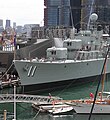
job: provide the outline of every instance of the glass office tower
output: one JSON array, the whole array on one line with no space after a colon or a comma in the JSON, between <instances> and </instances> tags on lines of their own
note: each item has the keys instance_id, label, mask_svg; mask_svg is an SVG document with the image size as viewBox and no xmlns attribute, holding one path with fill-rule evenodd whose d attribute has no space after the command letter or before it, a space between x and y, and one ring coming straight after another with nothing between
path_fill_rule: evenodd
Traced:
<instances>
[{"instance_id":1,"label":"glass office tower","mask_svg":"<svg viewBox=\"0 0 110 120\"><path fill-rule=\"evenodd\" d=\"M75 28L79 30L81 28L86 30L89 23L89 19L90 15L94 12L98 14L98 21L102 23L100 24L110 24L110 0L44 0L45 9L44 10L44 25L48 27L51 26L66 26L66 27L75 25Z\"/></svg>"},{"instance_id":2,"label":"glass office tower","mask_svg":"<svg viewBox=\"0 0 110 120\"><path fill-rule=\"evenodd\" d=\"M103 24L110 24L110 0L96 0L96 6L95 10L98 15L99 19L98 20Z\"/></svg>"},{"instance_id":3,"label":"glass office tower","mask_svg":"<svg viewBox=\"0 0 110 120\"><path fill-rule=\"evenodd\" d=\"M80 28L81 14L81 0L70 0L71 11L70 18L70 26L71 26L75 25L74 26L78 31ZM72 25L72 24L73 24L74 25Z\"/></svg>"},{"instance_id":4,"label":"glass office tower","mask_svg":"<svg viewBox=\"0 0 110 120\"><path fill-rule=\"evenodd\" d=\"M44 26L69 26L70 24L70 0L44 0L45 9L44 10Z\"/></svg>"}]
</instances>

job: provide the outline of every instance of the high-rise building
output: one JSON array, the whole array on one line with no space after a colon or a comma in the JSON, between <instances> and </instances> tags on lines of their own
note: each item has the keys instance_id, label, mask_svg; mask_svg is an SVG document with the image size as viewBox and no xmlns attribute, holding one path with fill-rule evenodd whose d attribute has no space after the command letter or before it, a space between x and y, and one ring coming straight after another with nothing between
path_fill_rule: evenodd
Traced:
<instances>
[{"instance_id":1,"label":"high-rise building","mask_svg":"<svg viewBox=\"0 0 110 120\"><path fill-rule=\"evenodd\" d=\"M67 27L71 26L75 26L76 29L79 29L80 28L81 14L81 0L44 0L44 4L46 8L44 10L44 26L65 26Z\"/></svg>"},{"instance_id":2,"label":"high-rise building","mask_svg":"<svg viewBox=\"0 0 110 120\"><path fill-rule=\"evenodd\" d=\"M72 26L74 25L76 29L81 29L79 28L86 29L89 25L90 21L89 18L92 13L97 13L98 17L98 21L102 23L100 24L110 24L110 0L44 0L45 9L44 10L44 25L48 27L49 26Z\"/></svg>"},{"instance_id":3,"label":"high-rise building","mask_svg":"<svg viewBox=\"0 0 110 120\"><path fill-rule=\"evenodd\" d=\"M0 19L0 26L4 27L3 26L3 21L4 20Z\"/></svg>"},{"instance_id":4,"label":"high-rise building","mask_svg":"<svg viewBox=\"0 0 110 120\"><path fill-rule=\"evenodd\" d=\"M70 22L70 0L44 0L44 4L46 8L44 8L44 26L69 26Z\"/></svg>"},{"instance_id":5,"label":"high-rise building","mask_svg":"<svg viewBox=\"0 0 110 120\"><path fill-rule=\"evenodd\" d=\"M4 30L3 24L3 20L1 18L0 21L0 32L1 34Z\"/></svg>"},{"instance_id":6,"label":"high-rise building","mask_svg":"<svg viewBox=\"0 0 110 120\"><path fill-rule=\"evenodd\" d=\"M11 21L7 19L6 22L5 28L10 28L11 26L10 27Z\"/></svg>"},{"instance_id":7,"label":"high-rise building","mask_svg":"<svg viewBox=\"0 0 110 120\"><path fill-rule=\"evenodd\" d=\"M98 15L99 18L97 19L103 24L110 24L110 0L96 0L96 6L95 11Z\"/></svg>"},{"instance_id":8,"label":"high-rise building","mask_svg":"<svg viewBox=\"0 0 110 120\"><path fill-rule=\"evenodd\" d=\"M13 22L13 29L16 30L16 22Z\"/></svg>"},{"instance_id":9,"label":"high-rise building","mask_svg":"<svg viewBox=\"0 0 110 120\"><path fill-rule=\"evenodd\" d=\"M81 27L84 28L88 26L89 22L89 17L93 12L97 13L98 17L98 21L102 24L106 24L104 25L109 24L110 24L110 0L81 0L81 8L82 6L81 11Z\"/></svg>"},{"instance_id":10,"label":"high-rise building","mask_svg":"<svg viewBox=\"0 0 110 120\"><path fill-rule=\"evenodd\" d=\"M80 21L81 21L81 0L70 0L71 11L70 12L72 13L70 14L70 26L73 26L74 25L74 26L76 29L79 29L80 28ZM73 24L73 25L72 24Z\"/></svg>"}]
</instances>

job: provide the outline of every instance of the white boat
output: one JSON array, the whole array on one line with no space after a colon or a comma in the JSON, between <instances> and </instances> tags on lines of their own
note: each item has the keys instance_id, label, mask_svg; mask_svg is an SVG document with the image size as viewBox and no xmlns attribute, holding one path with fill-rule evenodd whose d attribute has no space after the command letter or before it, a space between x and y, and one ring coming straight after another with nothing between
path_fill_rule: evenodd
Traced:
<instances>
[{"instance_id":1,"label":"white boat","mask_svg":"<svg viewBox=\"0 0 110 120\"><path fill-rule=\"evenodd\" d=\"M65 114L73 110L73 107L69 105L59 102L53 105L54 104L47 104L41 105L43 104L40 105L36 104L32 104L32 106L35 110L45 113L58 114L65 113Z\"/></svg>"},{"instance_id":2,"label":"white boat","mask_svg":"<svg viewBox=\"0 0 110 120\"><path fill-rule=\"evenodd\" d=\"M47 57L45 58L39 59L37 58L29 60L14 60L14 64L19 76L21 80L21 84L23 87L23 92L32 91L52 89L55 87L60 88L66 86L70 83L73 83L88 82L95 79L97 77L95 76L100 76L101 71L104 60L108 46L110 41L110 37L106 36L103 36L103 31L99 25L96 29L95 24L94 22L93 24L91 24L90 30L82 30L74 36L75 37L70 39L70 38L63 41L63 47L61 48L52 47L47 49ZM108 54L108 58L106 74L110 75L110 54ZM97 18L97 14L93 14L92 16Z\"/></svg>"},{"instance_id":3,"label":"white boat","mask_svg":"<svg viewBox=\"0 0 110 120\"><path fill-rule=\"evenodd\" d=\"M68 114L73 111L73 107L71 106L67 106L65 105L64 107L64 105L60 107L53 107L53 109L47 111L50 113L54 115L59 114Z\"/></svg>"}]
</instances>

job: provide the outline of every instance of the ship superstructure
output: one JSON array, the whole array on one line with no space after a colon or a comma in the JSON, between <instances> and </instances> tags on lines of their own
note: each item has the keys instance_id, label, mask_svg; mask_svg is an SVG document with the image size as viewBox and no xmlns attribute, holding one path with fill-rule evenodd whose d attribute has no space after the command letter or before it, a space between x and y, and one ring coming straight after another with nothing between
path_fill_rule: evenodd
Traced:
<instances>
[{"instance_id":1,"label":"ship superstructure","mask_svg":"<svg viewBox=\"0 0 110 120\"><path fill-rule=\"evenodd\" d=\"M97 20L97 15L93 14L90 19L92 20L93 24L90 25L90 29L88 30L80 30L80 32L75 35L72 39L68 38L63 41L63 47L59 48L54 47L50 48L47 49L47 57L45 58L40 59L36 58L31 60L15 60L14 63L17 71L21 80L21 85L24 86L24 91L31 90L30 88L35 89L33 90L39 89L39 90L43 88L46 89L56 87L60 87L66 85L72 81L77 82L81 81L86 82L90 80L94 80L95 76L100 76L107 49L109 45L110 39L108 36L103 34L103 31L101 26L95 27L96 26L93 21L93 20ZM106 73L109 74L110 72L110 55L108 55L107 69Z\"/></svg>"}]
</instances>

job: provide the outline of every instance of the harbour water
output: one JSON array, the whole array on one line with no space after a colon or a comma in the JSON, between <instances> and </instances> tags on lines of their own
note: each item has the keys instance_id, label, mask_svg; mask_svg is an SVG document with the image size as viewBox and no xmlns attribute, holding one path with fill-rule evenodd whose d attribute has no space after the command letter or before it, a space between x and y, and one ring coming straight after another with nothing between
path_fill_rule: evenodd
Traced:
<instances>
[{"instance_id":1,"label":"harbour water","mask_svg":"<svg viewBox=\"0 0 110 120\"><path fill-rule=\"evenodd\" d=\"M75 114L69 115L59 115L53 116L49 114L43 114L39 112L36 112L31 106L31 104L27 103L17 103L17 120L88 120L89 115L78 115L74 113ZM60 90L57 90L51 91L51 95L56 96L62 97L64 99L76 99L89 97L90 92L95 93L97 85L97 83L96 82L92 82L90 83L83 83L72 87L71 85L67 85L64 89ZM3 111L6 110L7 110L8 116L7 114L8 120L12 120L13 118L13 103L6 103L4 104L0 104L0 120L4 119L3 118ZM92 115L91 120L110 120L110 115ZM4 94L3 93L7 94L13 91L11 90L13 89L5 89L0 91L0 94ZM107 82L106 80L105 85L106 91L110 91L109 89L110 87L110 82L107 78ZM39 93L39 95L48 95L48 92Z\"/></svg>"}]
</instances>

